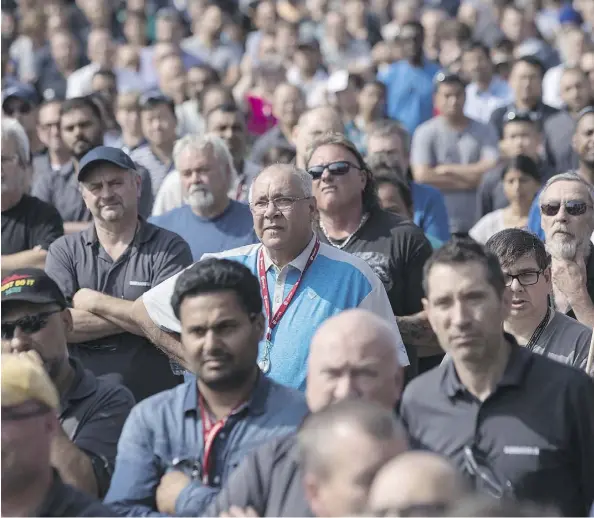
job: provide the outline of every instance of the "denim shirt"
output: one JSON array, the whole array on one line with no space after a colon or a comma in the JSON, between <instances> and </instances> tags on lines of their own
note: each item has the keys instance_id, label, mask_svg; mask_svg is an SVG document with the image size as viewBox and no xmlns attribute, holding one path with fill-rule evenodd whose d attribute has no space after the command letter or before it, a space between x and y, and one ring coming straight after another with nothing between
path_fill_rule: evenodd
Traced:
<instances>
[{"instance_id":1,"label":"denim shirt","mask_svg":"<svg viewBox=\"0 0 594 518\"><path fill-rule=\"evenodd\" d=\"M204 448L203 432L196 383L190 382L152 396L134 407L125 425L119 441L115 469L110 488L104 501L118 513L129 516L164 516L157 511L155 495L162 476L171 470L181 470L193 479L182 491L176 502L176 515L199 516L218 493L220 488L247 453L269 440L295 431L308 410L302 393L276 383L264 375L260 375L250 400L243 410L230 416L213 443L210 462L212 486L203 485L200 474Z\"/></svg>"}]
</instances>

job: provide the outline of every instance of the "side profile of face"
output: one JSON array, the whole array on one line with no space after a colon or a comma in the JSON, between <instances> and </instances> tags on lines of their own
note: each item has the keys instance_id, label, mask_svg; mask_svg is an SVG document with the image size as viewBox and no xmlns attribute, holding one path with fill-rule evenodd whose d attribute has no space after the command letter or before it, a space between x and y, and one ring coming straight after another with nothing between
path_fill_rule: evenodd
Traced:
<instances>
[{"instance_id":1,"label":"side profile of face","mask_svg":"<svg viewBox=\"0 0 594 518\"><path fill-rule=\"evenodd\" d=\"M255 371L258 352L258 345L263 336L264 328L264 317L262 313L248 314L236 293L230 290L184 297L180 308L181 338L185 359L192 372L196 374L201 383L214 390L228 390L242 385Z\"/></svg>"},{"instance_id":2,"label":"side profile of face","mask_svg":"<svg viewBox=\"0 0 594 518\"><path fill-rule=\"evenodd\" d=\"M86 206L96 222L111 223L120 222L128 218L137 218L138 197L140 193L140 178L136 171L125 171L114 165L106 163L97 166L85 175L80 183L81 193Z\"/></svg>"},{"instance_id":3,"label":"side profile of face","mask_svg":"<svg viewBox=\"0 0 594 518\"><path fill-rule=\"evenodd\" d=\"M501 331L503 323L509 312L509 293L502 297L488 280L486 266L475 260L467 263L455 264L436 263L430 270L427 279L427 293L423 303L430 323L443 350L455 360L474 363L481 363L492 357L501 345Z\"/></svg>"},{"instance_id":4,"label":"side profile of face","mask_svg":"<svg viewBox=\"0 0 594 518\"><path fill-rule=\"evenodd\" d=\"M1 318L2 335L1 339L2 353L21 353L31 351L35 351L42 359L47 372L52 379L56 379L68 363L67 334L72 327L72 320L68 310L63 311L54 304L35 304L22 302L4 305Z\"/></svg>"},{"instance_id":5,"label":"side profile of face","mask_svg":"<svg viewBox=\"0 0 594 518\"><path fill-rule=\"evenodd\" d=\"M299 178L293 171L292 166L273 165L266 169L256 177L251 188L250 206L254 219L254 229L259 239L267 249L278 250L290 250L298 244L306 242L311 236L312 230L312 224L316 206L313 197L305 198L305 194ZM282 211L276 204L281 205Z\"/></svg>"}]
</instances>

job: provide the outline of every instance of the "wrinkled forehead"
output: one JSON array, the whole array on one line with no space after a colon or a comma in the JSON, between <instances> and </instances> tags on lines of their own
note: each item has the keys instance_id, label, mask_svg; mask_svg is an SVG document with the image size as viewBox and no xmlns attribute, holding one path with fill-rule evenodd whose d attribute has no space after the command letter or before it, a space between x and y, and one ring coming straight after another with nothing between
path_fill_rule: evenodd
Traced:
<instances>
[{"instance_id":1,"label":"wrinkled forehead","mask_svg":"<svg viewBox=\"0 0 594 518\"><path fill-rule=\"evenodd\" d=\"M295 197L301 197L304 193L297 176L293 173L285 169L276 168L272 168L258 175L254 181L252 187L252 197L254 200L264 198L270 199L274 197L282 196Z\"/></svg>"},{"instance_id":2,"label":"wrinkled forehead","mask_svg":"<svg viewBox=\"0 0 594 518\"><path fill-rule=\"evenodd\" d=\"M580 182L576 181L559 181L552 184L542 193L541 200L543 203L558 202L564 202L572 200L590 203L592 202L592 198L586 186Z\"/></svg>"}]
</instances>

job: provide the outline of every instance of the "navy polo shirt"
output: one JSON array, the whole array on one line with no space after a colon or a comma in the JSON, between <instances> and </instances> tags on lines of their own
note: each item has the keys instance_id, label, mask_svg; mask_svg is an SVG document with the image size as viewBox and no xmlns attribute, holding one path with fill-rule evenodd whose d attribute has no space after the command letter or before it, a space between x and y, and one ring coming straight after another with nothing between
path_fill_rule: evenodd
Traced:
<instances>
[{"instance_id":1,"label":"navy polo shirt","mask_svg":"<svg viewBox=\"0 0 594 518\"><path fill-rule=\"evenodd\" d=\"M446 361L440 366L414 379L406 388L402 398L401 413L413 442L424 448L444 455L468 475L465 447L470 447L481 464L483 475L485 470L501 484L509 488L507 495L555 506L564 516L585 516L594 498L594 382L582 371L559 363L518 346L513 337L505 335L513 347L503 376L492 394L482 402L473 396L459 380L453 361ZM480 484L479 477L470 477Z\"/></svg>"},{"instance_id":2,"label":"navy polo shirt","mask_svg":"<svg viewBox=\"0 0 594 518\"><path fill-rule=\"evenodd\" d=\"M46 262L46 271L60 286L69 301L80 288L88 288L114 297L134 301L144 293L193 263L188 244L175 234L139 219L139 227L133 240L124 254L114 262L98 241L94 226L82 232L67 235L57 240L50 246ZM118 334L70 346L71 354L79 358L85 367L97 375L116 373L122 374L124 384L131 390L137 401L174 386L181 380L172 374L168 358L145 338L128 332Z\"/></svg>"},{"instance_id":3,"label":"navy polo shirt","mask_svg":"<svg viewBox=\"0 0 594 518\"><path fill-rule=\"evenodd\" d=\"M35 176L32 188L32 195L54 206L58 211L64 222L78 222L91 221L92 217L83 200L75 171L74 163L70 161L57 171L49 170ZM152 188L150 176L145 168L137 164L137 171L141 178L141 192L138 204L139 214L143 217L148 217L151 213L153 201Z\"/></svg>"}]
</instances>

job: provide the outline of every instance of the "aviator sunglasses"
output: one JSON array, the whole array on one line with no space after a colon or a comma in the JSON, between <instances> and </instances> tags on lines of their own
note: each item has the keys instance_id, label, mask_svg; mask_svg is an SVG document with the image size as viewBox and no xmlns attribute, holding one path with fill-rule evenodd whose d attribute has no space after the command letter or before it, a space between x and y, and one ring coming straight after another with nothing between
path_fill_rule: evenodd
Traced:
<instances>
[{"instance_id":1,"label":"aviator sunglasses","mask_svg":"<svg viewBox=\"0 0 594 518\"><path fill-rule=\"evenodd\" d=\"M563 203L565 210L568 214L572 216L576 216L583 215L591 205L589 205L585 202L577 200L571 200ZM543 215L549 216L553 216L557 215L560 209L562 204L559 202L550 202L541 205L541 211Z\"/></svg>"},{"instance_id":2,"label":"aviator sunglasses","mask_svg":"<svg viewBox=\"0 0 594 518\"><path fill-rule=\"evenodd\" d=\"M307 172L315 180L319 179L323 174L324 170L328 169L329 173L334 176L341 176L347 174L352 167L361 171L361 168L349 162L345 161L337 161L326 164L322 164L309 168Z\"/></svg>"},{"instance_id":3,"label":"aviator sunglasses","mask_svg":"<svg viewBox=\"0 0 594 518\"><path fill-rule=\"evenodd\" d=\"M11 340L14 336L17 327L27 334L33 334L41 330L48 324L49 318L52 314L58 313L63 310L59 309L53 311L41 313L34 315L24 317L13 322L4 322L0 324L1 334L1 338L7 340Z\"/></svg>"}]
</instances>

